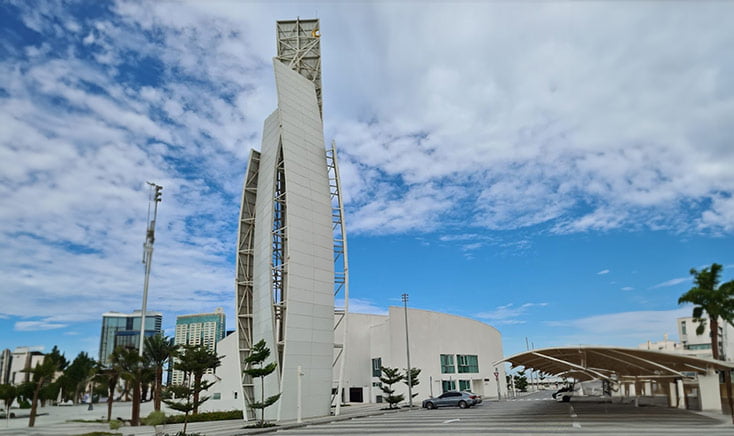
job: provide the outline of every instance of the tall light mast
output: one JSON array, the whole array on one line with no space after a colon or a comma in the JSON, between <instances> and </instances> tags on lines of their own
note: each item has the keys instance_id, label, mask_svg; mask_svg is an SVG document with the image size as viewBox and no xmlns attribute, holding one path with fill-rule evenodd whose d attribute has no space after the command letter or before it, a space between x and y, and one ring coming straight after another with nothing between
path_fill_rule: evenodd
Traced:
<instances>
[{"instance_id":1,"label":"tall light mast","mask_svg":"<svg viewBox=\"0 0 734 436\"><path fill-rule=\"evenodd\" d=\"M161 200L161 191L163 187L154 183L146 182L150 185L149 192L148 217L148 226L146 232L146 238L144 245L143 262L145 266L145 273L141 314L139 349L139 356L143 356L144 349L145 325L147 306L148 289L153 250L155 226L156 221L158 204ZM151 219L151 201L153 204L153 211Z\"/></svg>"}]
</instances>

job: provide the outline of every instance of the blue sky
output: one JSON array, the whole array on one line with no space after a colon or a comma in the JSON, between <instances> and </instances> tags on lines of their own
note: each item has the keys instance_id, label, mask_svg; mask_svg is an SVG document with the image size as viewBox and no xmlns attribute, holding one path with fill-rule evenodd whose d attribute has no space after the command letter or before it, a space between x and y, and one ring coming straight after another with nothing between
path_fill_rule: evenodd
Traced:
<instances>
[{"instance_id":1,"label":"blue sky","mask_svg":"<svg viewBox=\"0 0 734 436\"><path fill-rule=\"evenodd\" d=\"M276 19L321 18L325 137L338 143L347 209L352 285L352 309L382 314L408 291L411 306L481 319L502 331L506 355L525 350L525 337L537 347L583 343L628 346L676 334L674 320L691 312L675 302L691 285L689 269L722 262L725 280L734 279L734 171L734 57L734 31L728 22L734 4L715 2L634 3L574 2L423 3L398 1L301 3L265 2L59 2L4 1L0 11L0 347L59 345L70 357L83 350L97 356L101 313L112 310L128 312L140 306L143 279L142 252L146 223L146 180L163 184L148 308L164 312L164 326L171 335L176 315L224 308L233 327L234 250L240 191L249 149L258 148L263 120L276 106L271 62Z\"/></svg>"}]
</instances>

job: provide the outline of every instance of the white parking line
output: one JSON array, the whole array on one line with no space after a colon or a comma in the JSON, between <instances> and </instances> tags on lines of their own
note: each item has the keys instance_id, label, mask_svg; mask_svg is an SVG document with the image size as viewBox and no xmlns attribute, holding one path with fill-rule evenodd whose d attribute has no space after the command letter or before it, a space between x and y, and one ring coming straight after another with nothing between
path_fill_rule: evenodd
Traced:
<instances>
[{"instance_id":1,"label":"white parking line","mask_svg":"<svg viewBox=\"0 0 734 436\"><path fill-rule=\"evenodd\" d=\"M578 416L575 411L575 410L572 405L569 404L570 416L572 418L577 418ZM581 426L579 422L573 421L572 423L572 427L575 428L579 428L580 430Z\"/></svg>"},{"instance_id":2,"label":"white parking line","mask_svg":"<svg viewBox=\"0 0 734 436\"><path fill-rule=\"evenodd\" d=\"M461 420L459 419L451 419L449 420L443 421L444 424L456 422L458 422Z\"/></svg>"}]
</instances>

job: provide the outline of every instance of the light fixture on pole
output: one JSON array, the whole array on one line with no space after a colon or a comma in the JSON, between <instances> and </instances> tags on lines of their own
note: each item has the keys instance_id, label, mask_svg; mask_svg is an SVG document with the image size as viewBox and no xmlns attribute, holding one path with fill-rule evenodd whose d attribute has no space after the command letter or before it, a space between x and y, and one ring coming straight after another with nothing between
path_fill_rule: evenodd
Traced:
<instances>
[{"instance_id":1,"label":"light fixture on pole","mask_svg":"<svg viewBox=\"0 0 734 436\"><path fill-rule=\"evenodd\" d=\"M163 187L154 183L147 182L150 187L150 193L148 209L148 226L146 232L146 239L144 245L143 263L145 264L145 272L140 328L139 355L142 358L144 349L145 326L147 306L148 289L153 249L155 226L156 221L158 204L161 200L161 191ZM151 220L150 202L153 202L153 213Z\"/></svg>"},{"instance_id":2,"label":"light fixture on pole","mask_svg":"<svg viewBox=\"0 0 734 436\"><path fill-rule=\"evenodd\" d=\"M404 306L405 329L406 343L407 367L407 374L409 401L409 408L412 409L412 368L410 363L410 359L408 327L407 307L408 297L408 293L404 293L401 295Z\"/></svg>"}]
</instances>

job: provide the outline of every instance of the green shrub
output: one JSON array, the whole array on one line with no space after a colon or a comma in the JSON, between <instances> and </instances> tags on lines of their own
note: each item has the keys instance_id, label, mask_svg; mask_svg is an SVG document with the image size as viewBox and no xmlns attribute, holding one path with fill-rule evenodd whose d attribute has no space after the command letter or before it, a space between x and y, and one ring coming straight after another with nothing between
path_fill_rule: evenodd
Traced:
<instances>
[{"instance_id":1,"label":"green shrub","mask_svg":"<svg viewBox=\"0 0 734 436\"><path fill-rule=\"evenodd\" d=\"M76 435L74 436L121 436L121 433L115 432L116 433L95 431L96 432L92 432Z\"/></svg>"},{"instance_id":2,"label":"green shrub","mask_svg":"<svg viewBox=\"0 0 734 436\"><path fill-rule=\"evenodd\" d=\"M167 420L165 413L161 411L153 411L146 417L141 419L141 424L146 425L155 426L165 424Z\"/></svg>"},{"instance_id":3,"label":"green shrub","mask_svg":"<svg viewBox=\"0 0 734 436\"><path fill-rule=\"evenodd\" d=\"M113 420L109 422L109 426L111 430L117 430L123 426L123 421Z\"/></svg>"},{"instance_id":4,"label":"green shrub","mask_svg":"<svg viewBox=\"0 0 734 436\"><path fill-rule=\"evenodd\" d=\"M190 415L187 422L200 422L224 420L243 419L243 415L241 410L233 410L229 411L204 412L194 415ZM166 423L169 424L184 423L184 415L174 415L166 418Z\"/></svg>"}]
</instances>

